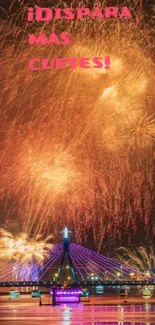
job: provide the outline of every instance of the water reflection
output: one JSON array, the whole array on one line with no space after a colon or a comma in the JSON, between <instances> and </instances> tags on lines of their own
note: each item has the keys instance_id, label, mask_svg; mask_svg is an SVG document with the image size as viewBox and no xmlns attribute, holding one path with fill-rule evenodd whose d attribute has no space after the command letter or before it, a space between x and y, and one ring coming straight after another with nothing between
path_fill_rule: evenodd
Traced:
<instances>
[{"instance_id":1,"label":"water reflection","mask_svg":"<svg viewBox=\"0 0 155 325\"><path fill-rule=\"evenodd\" d=\"M140 305L124 305L102 306L85 306L81 304L74 306L66 306L60 307L60 313L62 313L63 319L63 324L68 325L126 325L155 325L155 305L147 303Z\"/></svg>"},{"instance_id":2,"label":"water reflection","mask_svg":"<svg viewBox=\"0 0 155 325\"><path fill-rule=\"evenodd\" d=\"M123 310L123 312L151 312L149 311L155 312L155 305L147 303L146 303L142 305L125 305L101 306L91 306L91 309L95 311L96 312L104 311L107 312L114 312L118 311L120 314ZM90 309L90 307L86 307L85 305L84 309L85 311L89 311ZM144 324L147 325L147 323ZM155 321L154 324L155 325Z\"/></svg>"},{"instance_id":3,"label":"water reflection","mask_svg":"<svg viewBox=\"0 0 155 325\"><path fill-rule=\"evenodd\" d=\"M74 325L155 325L155 322L151 323L148 323L144 322L146 323L142 322L144 323L130 322L83 322L79 323L74 323Z\"/></svg>"},{"instance_id":4,"label":"water reflection","mask_svg":"<svg viewBox=\"0 0 155 325\"><path fill-rule=\"evenodd\" d=\"M63 318L63 322L64 321L66 325L71 325L71 313L72 315L71 310L68 306L65 306L62 313Z\"/></svg>"},{"instance_id":5,"label":"water reflection","mask_svg":"<svg viewBox=\"0 0 155 325\"><path fill-rule=\"evenodd\" d=\"M9 304L0 305L0 325L3 320L3 325L9 325L14 323L11 321L16 321L16 325L43 325L47 324L52 325L115 325L155 325L155 305L148 302L146 302L143 304L136 305L132 304L105 305L87 305L79 304L61 305L53 307L46 305L41 307L34 305L29 306L26 302L24 306L18 304L14 305L13 303Z\"/></svg>"}]
</instances>

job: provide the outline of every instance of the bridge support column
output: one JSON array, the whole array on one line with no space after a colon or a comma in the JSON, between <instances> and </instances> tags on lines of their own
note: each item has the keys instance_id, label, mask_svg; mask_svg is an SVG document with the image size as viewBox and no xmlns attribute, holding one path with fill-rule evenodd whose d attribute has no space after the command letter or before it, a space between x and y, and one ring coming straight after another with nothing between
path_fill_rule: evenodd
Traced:
<instances>
[{"instance_id":1,"label":"bridge support column","mask_svg":"<svg viewBox=\"0 0 155 325\"><path fill-rule=\"evenodd\" d=\"M65 260L65 256L67 255L69 263L71 270L71 271L74 281L78 282L78 279L75 268L72 261L70 254L69 247L70 239L69 241L69 236L71 232L71 230L70 232L66 226L63 231L60 233L62 233L64 238L63 239L63 250L64 248L63 254L60 265L58 271L58 275L57 280L59 283L60 279L60 273L61 275L63 265Z\"/></svg>"}]
</instances>

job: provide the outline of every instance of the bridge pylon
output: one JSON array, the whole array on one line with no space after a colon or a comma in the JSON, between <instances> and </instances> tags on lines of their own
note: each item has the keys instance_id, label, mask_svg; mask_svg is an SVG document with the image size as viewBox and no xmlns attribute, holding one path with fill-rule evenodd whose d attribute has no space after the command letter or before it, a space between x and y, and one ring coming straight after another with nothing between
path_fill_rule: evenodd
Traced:
<instances>
[{"instance_id":1,"label":"bridge pylon","mask_svg":"<svg viewBox=\"0 0 155 325\"><path fill-rule=\"evenodd\" d=\"M60 264L58 271L57 281L58 283L60 279L60 275L62 271L63 266L65 259L66 255L68 257L68 261L70 266L71 271L74 281L77 282L78 280L78 279L74 265L72 261L69 248L70 244L70 236L71 232L66 226L61 232L63 235L63 253Z\"/></svg>"}]
</instances>

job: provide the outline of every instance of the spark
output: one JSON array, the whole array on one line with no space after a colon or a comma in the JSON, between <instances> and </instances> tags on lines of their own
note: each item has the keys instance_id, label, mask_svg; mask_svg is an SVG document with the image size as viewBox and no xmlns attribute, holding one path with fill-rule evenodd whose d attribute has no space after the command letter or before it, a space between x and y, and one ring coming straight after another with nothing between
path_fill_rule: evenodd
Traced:
<instances>
[{"instance_id":1,"label":"spark","mask_svg":"<svg viewBox=\"0 0 155 325\"><path fill-rule=\"evenodd\" d=\"M151 270L153 270L155 266L155 254L154 247L152 243L150 243L147 245L141 244L140 246L136 246L132 245L126 248L127 247L122 247L118 248L115 252L115 255L119 261L120 261L126 265L134 267L136 269L143 271L145 276L151 276Z\"/></svg>"},{"instance_id":2,"label":"spark","mask_svg":"<svg viewBox=\"0 0 155 325\"><path fill-rule=\"evenodd\" d=\"M27 46L27 34L32 31L37 34L40 30L37 24L18 24L18 19L24 18L27 11L28 1L26 7L21 0L18 18L10 12L8 19L8 26L14 24L10 31L4 32L1 44L1 52L2 56L1 65L2 70L1 91L3 98L1 114L2 136L0 170L1 197L5 205L6 219L11 215L16 215L24 231L28 236L47 233L47 230L54 229L58 233L66 224L74 230L76 239L80 240L92 231L95 240L100 246L105 235L112 232L121 238L121 231L125 224L126 230L130 227L135 231L139 220L143 222L145 230L151 221L151 214L154 197L153 184L153 152L155 123L153 114L154 105L154 67L152 59L153 49L151 36L152 28L145 24L141 25L137 19L132 21L96 20L93 24L91 19L78 21L53 21L49 24L42 24L41 31L48 34L53 27L59 33L66 30L71 34L72 44L68 47L51 45L47 48L43 46ZM62 57L90 57L101 57L110 56L111 70L99 69L74 69L44 71L35 73L28 69L28 63L31 57L45 58ZM14 40L18 40L11 43L7 41L8 34ZM150 36L148 40L148 31Z\"/></svg>"},{"instance_id":3,"label":"spark","mask_svg":"<svg viewBox=\"0 0 155 325\"><path fill-rule=\"evenodd\" d=\"M17 236L15 236L9 232L8 232L2 228L0 228L0 256L2 259L21 262L33 262L35 259L35 262L39 263L43 262L44 259L49 256L49 252L52 248L52 244L49 243L49 241L52 237L53 236L49 236L43 240L44 239L41 239L39 235L35 238L33 239L28 237L26 233L21 233Z\"/></svg>"}]
</instances>

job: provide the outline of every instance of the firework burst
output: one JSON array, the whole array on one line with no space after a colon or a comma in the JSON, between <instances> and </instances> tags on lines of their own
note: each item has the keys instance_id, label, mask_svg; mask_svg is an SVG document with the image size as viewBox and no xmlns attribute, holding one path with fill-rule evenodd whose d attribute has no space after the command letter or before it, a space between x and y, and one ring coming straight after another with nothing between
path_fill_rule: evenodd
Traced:
<instances>
[{"instance_id":1,"label":"firework burst","mask_svg":"<svg viewBox=\"0 0 155 325\"><path fill-rule=\"evenodd\" d=\"M28 238L27 234L26 233L22 233L17 236L14 236L9 232L1 228L0 231L0 258L19 262L33 262L35 259L35 262L39 263L43 262L45 258L49 256L50 249L52 249L52 245L47 242L53 237L51 236L47 237L46 239L42 240L40 235L37 235L35 239Z\"/></svg>"},{"instance_id":2,"label":"firework burst","mask_svg":"<svg viewBox=\"0 0 155 325\"><path fill-rule=\"evenodd\" d=\"M146 273L146 272L150 270L151 272L155 267L155 250L153 245L151 244L153 243L150 243L146 246L142 244L138 247L133 245L130 247L129 248L121 247L118 249L117 249L115 253L118 260L122 262L126 265L133 267Z\"/></svg>"},{"instance_id":3,"label":"firework burst","mask_svg":"<svg viewBox=\"0 0 155 325\"><path fill-rule=\"evenodd\" d=\"M56 232L66 224L75 229L75 236L79 240L86 231L93 231L95 240L101 243L105 234L113 229L114 233L125 225L126 229L130 226L136 231L136 222L141 219L146 227L148 226L154 199L153 185L154 181L153 170L153 161L154 121L153 110L154 94L152 90L154 86L154 67L151 59L152 53L151 29L145 25L141 26L139 20L126 21L88 20L68 22L64 21L53 21L48 24L43 24L38 27L36 23L20 26L11 14L11 23L14 24L13 33L8 36L17 42L10 43L6 32L2 42L2 73L1 90L3 94L1 116L2 134L3 138L1 149L1 195L6 204L6 214L16 213L20 220L27 234L44 232L52 226ZM90 57L107 55L111 57L111 70L77 69L55 70L35 72L28 70L29 59L33 57L45 58L60 57ZM71 33L72 43L70 47L53 45L47 46L28 46L27 41L29 31L37 33L40 31L50 33L53 28L59 33L66 30ZM18 20L26 17L26 8L21 0Z\"/></svg>"}]
</instances>

